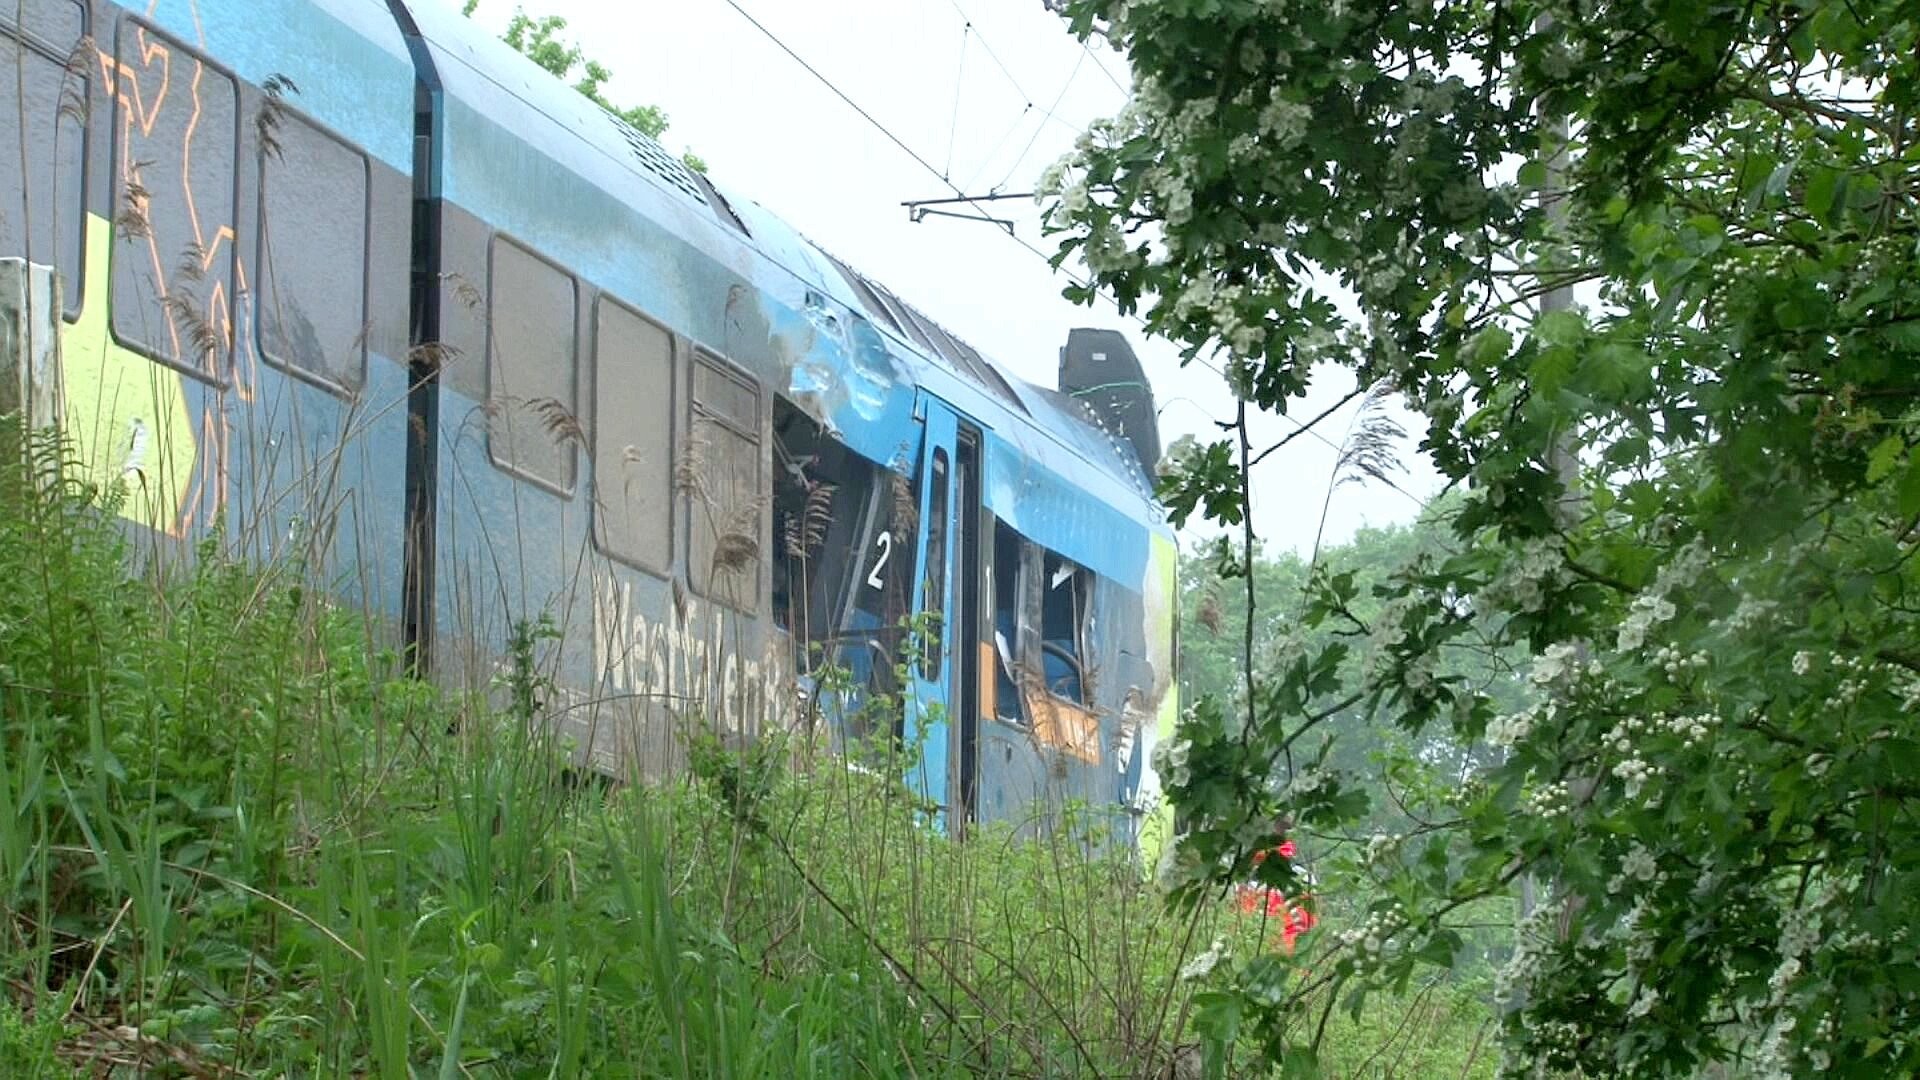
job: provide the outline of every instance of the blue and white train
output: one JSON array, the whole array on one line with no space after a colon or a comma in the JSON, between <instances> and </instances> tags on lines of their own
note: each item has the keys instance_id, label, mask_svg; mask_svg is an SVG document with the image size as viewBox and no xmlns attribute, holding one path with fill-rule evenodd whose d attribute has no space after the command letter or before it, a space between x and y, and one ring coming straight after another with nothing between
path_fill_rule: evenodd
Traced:
<instances>
[{"instance_id":1,"label":"blue and white train","mask_svg":"<svg viewBox=\"0 0 1920 1080\"><path fill-rule=\"evenodd\" d=\"M745 737L797 718L795 690L828 663L853 675L857 698L897 701L890 734L921 748L906 780L954 831L1075 801L1128 808L1137 839L1157 799L1148 750L1172 726L1176 549L1148 479L1158 453L1152 397L1124 338L1077 330L1063 349L1058 389L1023 384L887 289L836 260L750 200L725 190L435 0L21 0L0 11L0 254L54 267L59 280L65 426L98 478L127 482L122 514L153 535L218 539L249 559L302 561L334 593L366 609L440 679L474 681L496 672L517 623L546 614L555 623L556 720L598 768L657 775L675 768L675 722L694 716ZM924 654L898 664L905 626L918 611L939 615Z\"/></svg>"}]
</instances>

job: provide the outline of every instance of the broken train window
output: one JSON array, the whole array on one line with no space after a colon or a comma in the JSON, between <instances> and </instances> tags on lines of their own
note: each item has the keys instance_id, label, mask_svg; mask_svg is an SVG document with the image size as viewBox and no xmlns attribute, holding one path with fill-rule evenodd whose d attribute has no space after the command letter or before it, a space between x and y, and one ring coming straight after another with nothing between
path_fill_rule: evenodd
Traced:
<instances>
[{"instance_id":1,"label":"broken train window","mask_svg":"<svg viewBox=\"0 0 1920 1080\"><path fill-rule=\"evenodd\" d=\"M1026 723L1026 689L1034 678L1055 698L1080 706L1090 705L1091 675L1085 655L1093 592L1093 573L1071 560L1028 541L1003 521L996 521L991 572L993 595L991 634L995 661L989 712L1007 723Z\"/></svg>"},{"instance_id":2,"label":"broken train window","mask_svg":"<svg viewBox=\"0 0 1920 1080\"><path fill-rule=\"evenodd\" d=\"M1085 643L1092 584L1090 572L1062 556L1048 550L1044 556L1040 586L1042 591L1040 640L1041 666L1047 688L1055 696L1077 704L1088 704Z\"/></svg>"},{"instance_id":3,"label":"broken train window","mask_svg":"<svg viewBox=\"0 0 1920 1080\"><path fill-rule=\"evenodd\" d=\"M1026 545L1020 536L1003 521L996 521L991 565L992 605L991 641L994 655L992 693L985 698L990 704L986 712L1009 723L1024 723L1020 689L1020 632L1023 591L1021 587L1023 552Z\"/></svg>"},{"instance_id":4,"label":"broken train window","mask_svg":"<svg viewBox=\"0 0 1920 1080\"><path fill-rule=\"evenodd\" d=\"M878 694L891 694L899 689L895 670L907 632L918 525L918 502L914 484L904 475L877 466L857 544L845 554L852 573L845 620L838 640L837 662L849 670L855 682Z\"/></svg>"},{"instance_id":5,"label":"broken train window","mask_svg":"<svg viewBox=\"0 0 1920 1080\"><path fill-rule=\"evenodd\" d=\"M776 398L773 409L774 454L773 475L774 547L773 554L772 607L775 623L788 632L798 649L796 670L808 673L830 657L826 655L837 634L855 564L848 554L859 548L864 520L879 467L855 454L831 436L812 417L783 398Z\"/></svg>"}]
</instances>

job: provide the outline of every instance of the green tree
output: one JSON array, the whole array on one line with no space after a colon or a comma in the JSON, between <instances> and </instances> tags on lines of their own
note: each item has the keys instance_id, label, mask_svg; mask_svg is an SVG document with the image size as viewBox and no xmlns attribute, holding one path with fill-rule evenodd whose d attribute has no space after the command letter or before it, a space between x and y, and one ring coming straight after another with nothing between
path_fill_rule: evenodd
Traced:
<instances>
[{"instance_id":1,"label":"green tree","mask_svg":"<svg viewBox=\"0 0 1920 1080\"><path fill-rule=\"evenodd\" d=\"M1195 705L1165 755L1168 791L1191 824L1166 873L1183 900L1253 872L1249 852L1279 815L1334 834L1368 814L1366 778L1297 752L1352 701L1341 675L1349 655L1370 650L1363 704L1410 734L1435 728L1506 751L1500 765L1429 807L1437 826L1410 844L1354 851L1350 867L1383 895L1366 920L1321 936L1318 948L1216 971L1200 1017L1218 1052L1239 1035L1290 1066L1310 1067L1323 1016L1301 1016L1306 991L1336 984L1349 1001L1455 958L1467 904L1535 880L1552 895L1523 926L1500 987L1508 1065L1515 1074L1689 1075L1713 1062L1747 1075L1920 1073L1920 655L1920 219L1920 21L1910 0L1688 0L1273 3L1268 0L1064 0L1069 25L1126 50L1137 76L1132 100L1044 179L1062 258L1083 257L1099 287L1195 356L1216 354L1245 410L1286 409L1326 364L1399 392L1428 422L1423 446L1464 492L1449 551L1415 554L1363 611L1356 577L1316 567L1300 622L1335 636L1259 672L1253 695ZM1173 513L1242 523L1251 446L1244 422L1162 482ZM1447 663L1460 650L1529 652L1535 703L1512 709Z\"/></svg>"},{"instance_id":2,"label":"green tree","mask_svg":"<svg viewBox=\"0 0 1920 1080\"><path fill-rule=\"evenodd\" d=\"M611 76L611 71L598 61L586 57L581 46L560 37L568 24L564 17L553 15L534 17L517 8L501 39L560 80L571 80L575 89L610 113L651 138L661 140L669 127L668 116L659 106L646 105L618 107L604 96L600 88ZM681 156L689 167L701 172L707 171L705 162L689 150ZM470 18L478 8L480 0L466 0L462 13Z\"/></svg>"},{"instance_id":3,"label":"green tree","mask_svg":"<svg viewBox=\"0 0 1920 1080\"><path fill-rule=\"evenodd\" d=\"M1352 575L1355 614L1370 621L1378 620L1392 587L1391 573L1419 555L1450 552L1454 543L1449 516L1458 511L1458 500L1443 498L1412 524L1360 529L1350 540L1319 552L1313 564L1293 551L1253 559L1254 618L1248 623L1247 579L1236 551L1217 547L1181 561L1180 700L1238 700L1244 693L1248 627L1254 671L1270 671L1304 650L1321 650L1340 640L1339 626L1303 624L1312 573ZM1378 657L1363 649L1350 651L1339 668L1340 698L1354 700L1318 725L1296 748L1324 758L1331 767L1371 780L1368 813L1345 828L1348 835L1370 839L1373 834L1403 835L1420 827L1401 806L1405 789L1458 785L1498 758L1485 744L1462 744L1451 731L1436 725L1410 734L1366 708L1367 665ZM1447 673L1477 684L1511 711L1528 703L1528 692L1511 648L1505 655L1488 650L1459 649L1446 659ZM1309 851L1324 846L1311 836L1302 842Z\"/></svg>"}]
</instances>

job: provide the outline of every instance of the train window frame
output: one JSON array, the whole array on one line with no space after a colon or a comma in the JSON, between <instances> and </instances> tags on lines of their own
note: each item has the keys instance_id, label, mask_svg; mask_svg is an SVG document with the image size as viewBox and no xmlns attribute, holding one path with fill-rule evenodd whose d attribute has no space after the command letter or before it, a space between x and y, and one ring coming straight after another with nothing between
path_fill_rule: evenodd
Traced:
<instances>
[{"instance_id":1,"label":"train window frame","mask_svg":"<svg viewBox=\"0 0 1920 1080\"><path fill-rule=\"evenodd\" d=\"M1089 632L1092 625L1095 590L1092 572L1077 561L1052 550L1035 545L1040 554L1038 577L1038 621L1034 629L1036 659L1039 663L1041 680L1048 693L1059 700L1085 708L1091 707L1090 677L1086 661ZM1064 586L1072 586L1066 595L1067 621L1071 623L1069 640L1073 649L1063 657L1071 666L1075 694L1062 693L1046 672L1048 650L1060 651L1052 645L1063 638L1049 634L1050 623L1055 617L1054 596Z\"/></svg>"},{"instance_id":2,"label":"train window frame","mask_svg":"<svg viewBox=\"0 0 1920 1080\"><path fill-rule=\"evenodd\" d=\"M568 400L563 403L577 424L579 414L580 372L579 316L581 289L580 279L563 265L512 234L495 230L488 237L486 312L484 324L484 411L489 415L485 430L485 450L490 463L497 470L565 500L573 500L579 485L578 439L568 432L558 438L566 454L567 482L563 485L500 456L497 450L493 423L495 406L495 376L499 358L495 340L500 319L498 258L502 243L556 272L566 282L570 301L565 327L569 344Z\"/></svg>"},{"instance_id":3,"label":"train window frame","mask_svg":"<svg viewBox=\"0 0 1920 1080\"><path fill-rule=\"evenodd\" d=\"M840 638L849 606L859 597L854 583L863 561L874 490L886 484L893 471L853 450L807 411L783 394L775 393L770 408L771 434L770 505L773 510L770 614L797 646L797 670L811 672ZM814 516L824 513L824 524Z\"/></svg>"},{"instance_id":4,"label":"train window frame","mask_svg":"<svg viewBox=\"0 0 1920 1080\"><path fill-rule=\"evenodd\" d=\"M986 545L989 562L987 577L991 592L987 629L995 660L994 687L990 719L1024 729L1031 727L1032 719L1027 712L1023 684L1029 668L1023 644L1028 638L1028 553L1033 545L1004 518L993 519L992 544ZM1003 611L1012 611L1011 625L1003 627L1000 620Z\"/></svg>"},{"instance_id":5,"label":"train window frame","mask_svg":"<svg viewBox=\"0 0 1920 1080\"><path fill-rule=\"evenodd\" d=\"M715 575L699 566L701 545L696 536L702 525L692 502L697 496L689 484L680 494L687 520L686 573L687 585L696 595L745 615L755 615L770 606L769 561L766 551L770 514L767 477L769 449L767 392L755 374L713 350L697 344L690 351L685 397L685 426L679 458L697 472L701 469L694 446L702 421L752 443L755 480L751 500L756 507L754 569L750 575L752 594L745 603L710 581ZM751 393L754 411L748 425L701 401L701 375L703 369Z\"/></svg>"},{"instance_id":6,"label":"train window frame","mask_svg":"<svg viewBox=\"0 0 1920 1080\"><path fill-rule=\"evenodd\" d=\"M242 81L234 70L143 16L127 13L116 22L112 60L118 67L128 46L144 33L169 48L169 77L175 60L185 57L228 83L233 97L233 126L225 143L230 176L226 191L229 223L237 229L241 187ZM121 260L110 258L106 271L106 326L114 344L212 387L224 390L234 386L236 335L231 332L209 367L170 354L121 330L116 268ZM118 219L128 194L125 170L113 166L107 181L113 238L115 242L136 238L123 233ZM121 142L121 134L129 130L128 96L113 93L111 155L116 164L132 151ZM239 258L230 241L226 249L226 287L230 313L238 310ZM198 109L202 99L196 87L195 103Z\"/></svg>"},{"instance_id":7,"label":"train window frame","mask_svg":"<svg viewBox=\"0 0 1920 1080\"><path fill-rule=\"evenodd\" d=\"M868 655L868 691L887 695L903 690L895 677L900 645L913 612L914 572L912 550L919 540L918 483L897 464L876 464L856 533L860 540L849 557L852 572L847 576L844 600L840 603L841 625L834 630L831 664L853 670L856 666L845 657L849 649L878 649L879 661ZM851 630L857 613L872 619L874 626Z\"/></svg>"},{"instance_id":8,"label":"train window frame","mask_svg":"<svg viewBox=\"0 0 1920 1080\"><path fill-rule=\"evenodd\" d=\"M75 71L70 65L75 52L82 46L95 53L91 5L73 0L67 4L78 17L78 32L71 45L62 52L59 41L49 36L47 13L29 7L26 19L17 19L15 8L0 9L0 36L13 38L14 56L46 62L59 74L59 90L54 100L63 104L74 86L83 107L76 111L57 106L53 123L56 141L66 120L76 125L77 174L72 177L73 190L68 192L62 182L61 161L51 161L49 175L54 185L50 208L55 219L48 223L55 249L50 258L33 260L54 268L62 283L60 319L72 326L82 319L89 260L87 246L89 181L95 164L90 126L93 82L97 65L90 62ZM13 93L16 85L34 85L23 67L16 80L5 80L6 92ZM22 235L21 257L36 255L34 237L28 232ZM68 273L62 248L72 244L72 274ZM39 140L32 140L29 147L39 147ZM26 170L32 163L20 162Z\"/></svg>"},{"instance_id":9,"label":"train window frame","mask_svg":"<svg viewBox=\"0 0 1920 1080\"><path fill-rule=\"evenodd\" d=\"M682 382L683 340L662 322L602 291L596 296L591 312L593 340L591 359L593 378L590 461L594 485L591 532L595 549L612 560L664 580L670 576L679 547L679 516L674 475L678 462L678 440L682 426L678 407ZM605 336L604 313L610 307L660 332L665 338L667 350L666 422L664 426L664 452L668 466L664 489L659 494L667 521L665 549L657 563L645 561L641 555L623 550L608 541L604 504L599 489L603 470L601 440L608 427L602 408L606 372L603 363Z\"/></svg>"},{"instance_id":10,"label":"train window frame","mask_svg":"<svg viewBox=\"0 0 1920 1080\"><path fill-rule=\"evenodd\" d=\"M943 677L946 669L945 641L949 592L947 585L948 538L951 512L950 499L953 471L947 447L937 445L933 450L928 471L932 486L928 496L928 519L924 524L926 558L922 576L923 597L919 613L933 613L938 619L934 629L934 641L920 654L918 667L923 681L934 682Z\"/></svg>"},{"instance_id":11,"label":"train window frame","mask_svg":"<svg viewBox=\"0 0 1920 1080\"><path fill-rule=\"evenodd\" d=\"M333 378L277 355L268 343L267 317L256 311L253 319L254 345L263 361L276 370L350 400L364 388L368 374L372 302L372 245L373 170L370 155L341 133L283 102L284 118L341 147L357 160L362 175L360 284L361 324L350 346L354 355L353 380L347 381ZM257 194L255 241L255 262L261 278L253 290L263 311L267 302L271 271L268 172L269 147L261 145L255 155ZM284 147L291 125L282 124L279 137Z\"/></svg>"}]
</instances>

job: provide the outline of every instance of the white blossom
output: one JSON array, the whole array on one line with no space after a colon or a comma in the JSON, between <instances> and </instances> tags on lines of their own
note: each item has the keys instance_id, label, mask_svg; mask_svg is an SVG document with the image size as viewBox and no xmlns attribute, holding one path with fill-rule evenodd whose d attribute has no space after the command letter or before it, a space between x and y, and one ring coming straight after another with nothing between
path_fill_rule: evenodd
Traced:
<instances>
[{"instance_id":1,"label":"white blossom","mask_svg":"<svg viewBox=\"0 0 1920 1080\"><path fill-rule=\"evenodd\" d=\"M1560 549L1549 541L1536 539L1527 541L1516 555L1504 561L1499 573L1475 598L1475 607L1486 611L1510 609L1535 613L1543 608L1549 594L1568 579Z\"/></svg>"},{"instance_id":2,"label":"white blossom","mask_svg":"<svg viewBox=\"0 0 1920 1080\"><path fill-rule=\"evenodd\" d=\"M1307 767L1300 770L1293 775L1287 787L1288 795L1295 797L1305 797L1319 790L1326 782L1328 778L1322 771L1311 767Z\"/></svg>"},{"instance_id":3,"label":"white blossom","mask_svg":"<svg viewBox=\"0 0 1920 1080\"><path fill-rule=\"evenodd\" d=\"M1386 833L1377 832L1370 837L1363 859L1369 865L1378 864L1398 843L1397 837Z\"/></svg>"},{"instance_id":4,"label":"white blossom","mask_svg":"<svg viewBox=\"0 0 1920 1080\"><path fill-rule=\"evenodd\" d=\"M1185 785L1189 779L1188 758L1191 748L1191 741L1185 738L1176 738L1156 744L1152 756L1152 763L1156 771L1167 785L1176 787Z\"/></svg>"},{"instance_id":5,"label":"white blossom","mask_svg":"<svg viewBox=\"0 0 1920 1080\"><path fill-rule=\"evenodd\" d=\"M1623 780L1627 798L1631 799L1638 798L1646 783L1657 771L1655 767L1642 758L1635 755L1615 765L1612 771L1614 776Z\"/></svg>"},{"instance_id":6,"label":"white blossom","mask_svg":"<svg viewBox=\"0 0 1920 1080\"><path fill-rule=\"evenodd\" d=\"M1750 597L1743 597L1733 613L1726 621L1728 628L1737 632L1760 628L1773 620L1779 606L1776 601L1757 599Z\"/></svg>"},{"instance_id":7,"label":"white blossom","mask_svg":"<svg viewBox=\"0 0 1920 1080\"><path fill-rule=\"evenodd\" d=\"M1183 981L1192 981L1202 979L1209 975L1228 955L1227 947L1223 939L1215 939L1208 949L1188 960L1180 969L1178 977Z\"/></svg>"},{"instance_id":8,"label":"white blossom","mask_svg":"<svg viewBox=\"0 0 1920 1080\"><path fill-rule=\"evenodd\" d=\"M1618 630L1616 645L1622 652L1637 650L1644 642L1649 631L1654 627L1674 617L1677 612L1675 605L1663 595L1651 591L1637 595L1630 606L1628 615Z\"/></svg>"},{"instance_id":9,"label":"white blossom","mask_svg":"<svg viewBox=\"0 0 1920 1080\"><path fill-rule=\"evenodd\" d=\"M1312 107L1276 96L1262 111L1259 118L1259 127L1262 135L1277 149L1283 150L1291 147L1304 137L1312 117Z\"/></svg>"},{"instance_id":10,"label":"white blossom","mask_svg":"<svg viewBox=\"0 0 1920 1080\"><path fill-rule=\"evenodd\" d=\"M1652 880L1657 872L1657 863L1652 854L1639 844L1635 844L1622 860L1621 871L1629 877L1643 882Z\"/></svg>"},{"instance_id":11,"label":"white blossom","mask_svg":"<svg viewBox=\"0 0 1920 1080\"><path fill-rule=\"evenodd\" d=\"M1581 671L1579 647L1572 643L1563 642L1548 646L1533 662L1529 677L1536 686L1547 688L1558 686L1577 678Z\"/></svg>"},{"instance_id":12,"label":"white blossom","mask_svg":"<svg viewBox=\"0 0 1920 1080\"><path fill-rule=\"evenodd\" d=\"M1341 931L1338 936L1341 944L1355 951L1355 962L1360 969L1367 970L1378 966L1394 947L1393 937L1409 925L1403 907L1395 901L1388 908L1370 913L1363 924Z\"/></svg>"},{"instance_id":13,"label":"white blossom","mask_svg":"<svg viewBox=\"0 0 1920 1080\"><path fill-rule=\"evenodd\" d=\"M1563 780L1546 785L1528 794L1525 801L1528 812L1537 817L1550 818L1566 813L1570 806L1571 790L1568 782Z\"/></svg>"},{"instance_id":14,"label":"white blossom","mask_svg":"<svg viewBox=\"0 0 1920 1080\"><path fill-rule=\"evenodd\" d=\"M1533 725L1531 715L1525 711L1498 717L1489 724L1487 735L1488 741L1498 747L1509 748L1524 740L1530 734Z\"/></svg>"}]
</instances>

